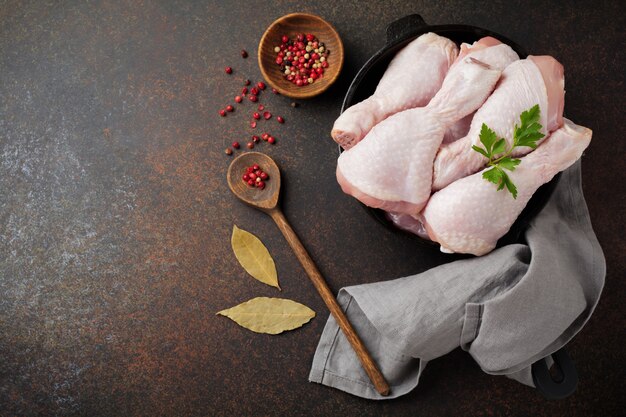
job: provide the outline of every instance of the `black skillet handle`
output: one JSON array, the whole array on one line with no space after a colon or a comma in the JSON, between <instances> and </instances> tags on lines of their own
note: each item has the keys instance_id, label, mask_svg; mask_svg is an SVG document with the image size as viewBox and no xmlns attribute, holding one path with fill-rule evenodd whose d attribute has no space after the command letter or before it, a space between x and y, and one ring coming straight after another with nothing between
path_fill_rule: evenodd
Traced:
<instances>
[{"instance_id":1,"label":"black skillet handle","mask_svg":"<svg viewBox=\"0 0 626 417\"><path fill-rule=\"evenodd\" d=\"M554 361L557 373L556 379L552 377L548 368L546 358L541 359L532 365L532 373L533 381L537 390L547 399L562 399L567 397L574 393L576 389L578 381L578 375L575 367L570 357L564 347L551 355Z\"/></svg>"},{"instance_id":2,"label":"black skillet handle","mask_svg":"<svg viewBox=\"0 0 626 417\"><path fill-rule=\"evenodd\" d=\"M387 43L390 44L408 35L408 34L421 27L428 26L423 19L419 14L412 14L401 18L395 21L388 25L386 29Z\"/></svg>"}]
</instances>

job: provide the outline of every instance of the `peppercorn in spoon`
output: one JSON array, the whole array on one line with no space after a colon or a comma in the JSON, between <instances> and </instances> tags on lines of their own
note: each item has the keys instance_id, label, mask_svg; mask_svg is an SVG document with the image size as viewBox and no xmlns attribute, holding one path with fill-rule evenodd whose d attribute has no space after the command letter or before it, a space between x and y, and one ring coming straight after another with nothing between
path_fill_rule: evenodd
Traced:
<instances>
[{"instance_id":1,"label":"peppercorn in spoon","mask_svg":"<svg viewBox=\"0 0 626 417\"><path fill-rule=\"evenodd\" d=\"M294 252L320 295L357 355L364 369L378 392L384 396L389 394L389 386L361 340L343 312L335 297L304 247L284 216L278 205L280 189L280 171L275 161L265 154L256 152L248 152L239 156L232 161L228 169L227 178L229 187L236 197L245 203L262 211L269 215L275 222ZM252 187L241 179L247 173L247 167L257 164L263 172L267 174L268 180L263 188Z\"/></svg>"}]
</instances>

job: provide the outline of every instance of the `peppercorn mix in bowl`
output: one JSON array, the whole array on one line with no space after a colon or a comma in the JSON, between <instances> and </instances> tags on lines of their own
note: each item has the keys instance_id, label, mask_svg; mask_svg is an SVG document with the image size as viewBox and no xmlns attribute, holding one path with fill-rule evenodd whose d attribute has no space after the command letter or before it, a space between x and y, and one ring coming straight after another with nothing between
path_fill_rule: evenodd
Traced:
<instances>
[{"instance_id":1,"label":"peppercorn mix in bowl","mask_svg":"<svg viewBox=\"0 0 626 417\"><path fill-rule=\"evenodd\" d=\"M293 98L303 99L313 97L323 92L333 84L338 77L343 65L344 54L342 41L334 28L327 22L318 16L302 13L294 13L282 17L273 22L264 33L259 44L258 53L259 65L263 76L271 86L283 95Z\"/></svg>"}]
</instances>

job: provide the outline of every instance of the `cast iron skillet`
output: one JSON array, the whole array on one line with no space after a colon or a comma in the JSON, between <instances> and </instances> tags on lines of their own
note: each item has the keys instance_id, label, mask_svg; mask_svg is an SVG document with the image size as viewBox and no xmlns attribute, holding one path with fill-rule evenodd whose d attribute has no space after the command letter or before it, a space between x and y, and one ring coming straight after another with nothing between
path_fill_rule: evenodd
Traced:
<instances>
[{"instance_id":1,"label":"cast iron skillet","mask_svg":"<svg viewBox=\"0 0 626 417\"><path fill-rule=\"evenodd\" d=\"M403 17L387 26L387 45L380 50L365 63L352 82L344 99L341 111L345 111L348 107L361 101L372 95L380 79L394 55L407 44L424 33L431 32L447 37L459 45L463 42L472 43L486 36L491 36L510 46L523 60L528 54L520 45L497 33L477 27L465 25L427 25L420 15L414 14ZM568 397L575 391L578 380L576 369L564 347L552 355L556 377L552 377L548 367L547 357L536 362L532 366L533 381L538 391L547 399L559 399ZM554 179L537 190L508 233L499 240L497 247L520 241L523 237L522 232L528 225L531 219L543 208L553 191L560 177L559 173ZM413 236L418 242L433 245L435 243L396 228L385 216L384 211L362 205L376 220L395 231ZM465 255L452 254L454 259Z\"/></svg>"},{"instance_id":2,"label":"cast iron skillet","mask_svg":"<svg viewBox=\"0 0 626 417\"><path fill-rule=\"evenodd\" d=\"M372 95L389 63L396 53L414 39L427 32L432 32L450 39L459 45L463 42L472 43L486 36L491 36L510 46L523 59L529 55L520 45L497 33L473 26L463 25L427 25L419 15L413 14L404 17L390 24L387 28L387 44L369 59L360 70L352 82L344 99L341 112ZM522 234L532 218L543 208L554 189L560 175L559 173L554 179L537 190L508 233L498 241L497 247L503 246L520 241ZM386 218L384 211L362 205L377 221L399 233L410 235L418 242L432 246L436 245L432 241L423 239L409 232L396 228L391 221ZM453 259L467 257L467 255L452 254Z\"/></svg>"}]
</instances>

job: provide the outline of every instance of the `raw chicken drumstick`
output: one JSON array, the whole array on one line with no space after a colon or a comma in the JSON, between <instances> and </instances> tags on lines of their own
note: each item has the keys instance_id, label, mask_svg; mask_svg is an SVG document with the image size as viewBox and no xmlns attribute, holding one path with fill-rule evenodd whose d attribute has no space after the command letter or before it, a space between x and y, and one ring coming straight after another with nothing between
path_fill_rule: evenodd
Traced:
<instances>
[{"instance_id":1,"label":"raw chicken drumstick","mask_svg":"<svg viewBox=\"0 0 626 417\"><path fill-rule=\"evenodd\" d=\"M344 192L353 196L369 206L391 211L416 214L423 208L431 192L432 180L432 163L448 127L477 109L489 96L501 74L500 70L492 68L485 63L468 56L453 66L445 79L441 89L426 107L407 110L393 115L376 125L359 145L341 154L338 161L337 179Z\"/></svg>"},{"instance_id":2,"label":"raw chicken drumstick","mask_svg":"<svg viewBox=\"0 0 626 417\"><path fill-rule=\"evenodd\" d=\"M523 158L515 170L507 173L517 188L518 194L516 200L505 190L498 191L496 185L482 178L482 172L457 180L431 197L421 216L424 220L424 225L431 239L440 243L442 251L474 254L479 256L487 253L494 248L498 239L506 234L538 187L549 181L559 172L567 168L579 159L591 141L592 131L565 119L565 125L556 131L535 150Z\"/></svg>"},{"instance_id":3,"label":"raw chicken drumstick","mask_svg":"<svg viewBox=\"0 0 626 417\"><path fill-rule=\"evenodd\" d=\"M404 109L425 106L440 88L444 78L457 55L458 48L451 40L432 33L426 33L410 43L395 55L380 81L374 94L367 99L349 108L335 121L331 134L334 140L347 150L357 143L369 132L372 127L388 116Z\"/></svg>"},{"instance_id":4,"label":"raw chicken drumstick","mask_svg":"<svg viewBox=\"0 0 626 417\"><path fill-rule=\"evenodd\" d=\"M537 104L539 105L541 113L540 123L542 127L541 132L546 135L563 125L564 87L563 66L551 56L529 56L529 58L515 62L507 67L502 73L502 77L493 93L476 113L467 136L447 145L442 146L435 159L433 177L433 190L438 190L458 179L479 171L487 163L487 159L472 149L472 145L480 146L479 135L483 123L495 131L499 138L505 138L510 146L513 136L514 127L522 112ZM531 151L530 147L515 147L512 157L519 157Z\"/></svg>"}]
</instances>

